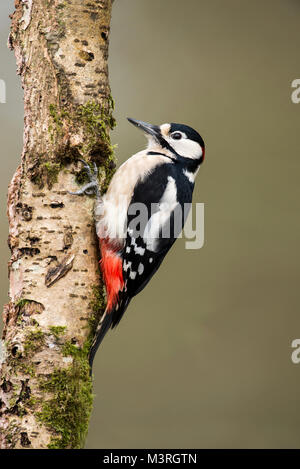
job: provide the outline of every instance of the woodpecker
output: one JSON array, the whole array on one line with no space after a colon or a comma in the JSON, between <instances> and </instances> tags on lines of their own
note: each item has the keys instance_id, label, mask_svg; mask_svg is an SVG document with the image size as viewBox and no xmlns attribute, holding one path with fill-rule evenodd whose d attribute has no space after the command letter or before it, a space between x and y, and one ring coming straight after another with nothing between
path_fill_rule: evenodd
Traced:
<instances>
[{"instance_id":1,"label":"woodpecker","mask_svg":"<svg viewBox=\"0 0 300 469\"><path fill-rule=\"evenodd\" d=\"M96 194L95 209L95 221L101 256L100 265L106 289L107 299L106 309L99 323L89 357L91 368L97 350L108 330L115 327L120 321L132 298L144 288L157 270L183 228L187 213L186 207L190 208L196 175L205 155L205 144L198 132L186 125L174 123L167 123L159 126L129 118L129 122L143 131L148 141L147 148L130 157L115 173L105 194L101 197L98 182L98 177L96 163L93 172L87 163L81 160L85 167L90 181L73 195Z\"/></svg>"}]
</instances>

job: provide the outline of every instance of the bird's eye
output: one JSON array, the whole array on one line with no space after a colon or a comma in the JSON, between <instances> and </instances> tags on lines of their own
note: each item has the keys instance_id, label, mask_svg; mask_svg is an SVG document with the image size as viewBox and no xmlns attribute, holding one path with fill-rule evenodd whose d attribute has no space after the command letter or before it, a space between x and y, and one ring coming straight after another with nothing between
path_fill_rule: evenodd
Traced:
<instances>
[{"instance_id":1,"label":"bird's eye","mask_svg":"<svg viewBox=\"0 0 300 469\"><path fill-rule=\"evenodd\" d=\"M182 134L179 132L175 132L171 134L172 139L178 140L182 138Z\"/></svg>"}]
</instances>

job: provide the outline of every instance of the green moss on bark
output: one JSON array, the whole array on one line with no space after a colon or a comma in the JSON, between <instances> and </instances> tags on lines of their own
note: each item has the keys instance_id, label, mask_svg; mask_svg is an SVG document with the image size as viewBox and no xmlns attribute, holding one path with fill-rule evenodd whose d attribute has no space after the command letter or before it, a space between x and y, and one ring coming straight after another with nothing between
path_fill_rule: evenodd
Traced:
<instances>
[{"instance_id":1,"label":"green moss on bark","mask_svg":"<svg viewBox=\"0 0 300 469\"><path fill-rule=\"evenodd\" d=\"M51 162L49 161L42 164L42 170L45 174L48 187L51 188L56 183L58 179L58 175L61 168L61 164L59 163Z\"/></svg>"},{"instance_id":2,"label":"green moss on bark","mask_svg":"<svg viewBox=\"0 0 300 469\"><path fill-rule=\"evenodd\" d=\"M5 439L8 445L9 444L12 447L10 448L14 448L18 440L19 436L19 427L13 422L11 422L8 427L5 431Z\"/></svg>"},{"instance_id":3,"label":"green moss on bark","mask_svg":"<svg viewBox=\"0 0 300 469\"><path fill-rule=\"evenodd\" d=\"M48 447L50 449L59 449L82 448L88 429L89 420L93 402L92 382L90 374L89 357L89 352L96 326L106 305L105 290L103 286L93 286L90 304L91 314L89 336L82 347L78 347L71 342L65 340L66 327L53 325L44 331L39 327L32 327L26 334L22 353L16 360L12 360L12 371L17 370L34 379L32 387L30 380L27 388L28 379L24 381L24 388L14 389L9 407L20 417L29 413L34 413L38 421L46 426L52 435ZM57 367L48 375L37 374L35 365L28 363L28 358L43 348L48 341L50 336L54 336L57 344L60 348L63 362L63 358L68 358L67 363ZM10 428L7 434L8 441L14 442L14 429ZM26 307L28 300L19 300L18 306Z\"/></svg>"},{"instance_id":4,"label":"green moss on bark","mask_svg":"<svg viewBox=\"0 0 300 469\"><path fill-rule=\"evenodd\" d=\"M104 285L101 285L94 285L92 288L92 295L90 303L90 307L92 311L89 319L90 335L91 341L102 316L104 312L106 304L106 295Z\"/></svg>"},{"instance_id":5,"label":"green moss on bark","mask_svg":"<svg viewBox=\"0 0 300 469\"><path fill-rule=\"evenodd\" d=\"M37 414L38 420L46 425L54 433L48 446L49 449L82 448L88 429L89 420L93 402L92 382L90 374L89 357L89 353L95 330L102 314L105 308L106 302L105 290L103 286L92 286L92 298L90 302L91 314L89 323L90 333L82 348L78 347L68 340L62 346L61 352L64 357L72 357L72 362L68 367L60 369L55 369L51 375L39 379L39 387L41 391L51 394L51 398L44 400L41 404L42 408ZM49 329L51 334L58 338L62 336L65 332L65 328L58 326L51 326Z\"/></svg>"},{"instance_id":6,"label":"green moss on bark","mask_svg":"<svg viewBox=\"0 0 300 469\"><path fill-rule=\"evenodd\" d=\"M31 300L25 299L21 299L15 303L15 306L21 309L22 308L28 303L30 303Z\"/></svg>"},{"instance_id":7,"label":"green moss on bark","mask_svg":"<svg viewBox=\"0 0 300 469\"><path fill-rule=\"evenodd\" d=\"M73 148L67 145L63 146L60 151L56 149L50 159L46 162L44 156L39 157L37 162L39 169L35 168L32 180L41 188L46 182L50 189L57 180L58 174L67 165L81 158L96 162L100 170L103 182L103 191L105 192L114 173L115 169L114 146L111 144L109 132L115 127L115 120L112 114L114 107L114 102L111 96L109 96L106 107L94 101L90 101L83 105L63 109L59 109L54 103L49 105L50 122L48 128L49 140L52 146L62 139L64 133L68 133L71 128L73 133L84 134L83 143ZM81 170L76 176L76 181L79 185L85 182L85 174Z\"/></svg>"},{"instance_id":8,"label":"green moss on bark","mask_svg":"<svg viewBox=\"0 0 300 469\"><path fill-rule=\"evenodd\" d=\"M24 345L24 352L25 356L29 356L29 353L38 351L44 344L45 342L45 335L41 329L37 328L34 329L29 331L26 335L26 337Z\"/></svg>"},{"instance_id":9,"label":"green moss on bark","mask_svg":"<svg viewBox=\"0 0 300 469\"><path fill-rule=\"evenodd\" d=\"M54 433L48 446L49 449L66 449L70 448L74 449L82 447L88 430L88 425L93 402L92 383L88 358L88 354L90 345L88 340L82 348L78 348L69 342L64 344L62 352L65 357L72 357L73 361L71 365L66 368L59 369L55 369L51 375L40 379L39 386L41 391L51 393L51 398L42 402L42 409L37 414L37 418L49 428Z\"/></svg>"},{"instance_id":10,"label":"green moss on bark","mask_svg":"<svg viewBox=\"0 0 300 469\"><path fill-rule=\"evenodd\" d=\"M49 329L51 334L58 340L61 336L65 334L66 330L66 327L64 326L50 326L50 328Z\"/></svg>"}]
</instances>

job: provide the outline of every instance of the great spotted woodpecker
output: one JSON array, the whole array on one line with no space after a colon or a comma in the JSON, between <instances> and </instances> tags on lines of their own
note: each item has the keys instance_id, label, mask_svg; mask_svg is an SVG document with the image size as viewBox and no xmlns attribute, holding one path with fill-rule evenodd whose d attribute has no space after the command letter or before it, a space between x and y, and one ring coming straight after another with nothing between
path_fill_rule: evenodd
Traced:
<instances>
[{"instance_id":1,"label":"great spotted woodpecker","mask_svg":"<svg viewBox=\"0 0 300 469\"><path fill-rule=\"evenodd\" d=\"M90 363L91 367L97 350L109 328L114 328L120 321L131 299L143 289L157 270L183 228L189 206L192 200L195 178L205 154L205 147L203 139L195 130L188 126L174 123L157 126L129 118L129 122L141 129L148 139L148 147L128 159L115 173L104 196L100 195L96 164L93 173L88 164L84 162L90 182L78 191L70 194L78 195L96 193L95 212L96 231L99 239L101 257L100 264L107 295L107 308L98 326L90 354Z\"/></svg>"}]
</instances>

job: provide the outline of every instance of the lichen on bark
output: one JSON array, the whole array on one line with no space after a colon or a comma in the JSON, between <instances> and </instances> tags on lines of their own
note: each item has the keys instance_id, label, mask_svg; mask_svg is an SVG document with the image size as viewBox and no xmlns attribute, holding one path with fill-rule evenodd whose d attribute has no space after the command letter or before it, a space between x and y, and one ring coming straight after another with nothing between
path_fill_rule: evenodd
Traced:
<instances>
[{"instance_id":1,"label":"lichen on bark","mask_svg":"<svg viewBox=\"0 0 300 469\"><path fill-rule=\"evenodd\" d=\"M13 178L8 191L9 243L11 254L9 265L10 299L3 312L4 328L3 339L6 351L1 367L0 382L0 448L81 448L87 431L92 402L92 383L89 373L88 354L95 326L105 307L105 296L98 265L99 253L93 218L93 197L76 198L67 193L83 182L86 176L79 159L98 164L101 187L105 190L114 171L115 163L109 133L115 124L112 114L113 106L108 79L108 49L112 0L26 0L16 0L8 45L14 50L24 90L24 145L20 165Z\"/></svg>"}]
</instances>

